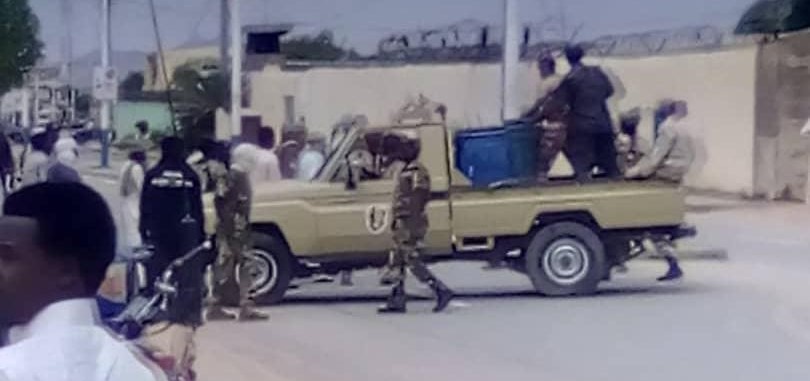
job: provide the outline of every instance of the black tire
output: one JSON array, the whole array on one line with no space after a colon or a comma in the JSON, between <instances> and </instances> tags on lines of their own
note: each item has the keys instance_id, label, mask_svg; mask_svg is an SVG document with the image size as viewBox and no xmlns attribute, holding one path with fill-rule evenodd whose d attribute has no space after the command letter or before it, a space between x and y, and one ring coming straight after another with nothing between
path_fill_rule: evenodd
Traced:
<instances>
[{"instance_id":1,"label":"black tire","mask_svg":"<svg viewBox=\"0 0 810 381\"><path fill-rule=\"evenodd\" d=\"M590 295L596 292L599 283L603 277L605 265L605 253L603 244L598 235L590 228L577 222L558 222L545 227L538 231L533 238L527 250L525 257L525 263L526 271L537 291L542 294L548 296Z\"/></svg>"},{"instance_id":2,"label":"black tire","mask_svg":"<svg viewBox=\"0 0 810 381\"><path fill-rule=\"evenodd\" d=\"M258 266L264 271L268 271L270 276L259 280L252 291L256 302L262 304L277 304L282 300L289 286L294 274L293 257L284 243L277 237L261 233L253 233L254 250L249 254Z\"/></svg>"}]
</instances>

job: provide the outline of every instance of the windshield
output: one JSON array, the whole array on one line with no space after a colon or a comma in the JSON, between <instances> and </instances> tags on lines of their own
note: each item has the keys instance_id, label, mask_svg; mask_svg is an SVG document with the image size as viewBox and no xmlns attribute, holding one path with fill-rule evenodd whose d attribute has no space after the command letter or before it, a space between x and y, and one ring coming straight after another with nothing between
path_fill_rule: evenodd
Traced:
<instances>
[{"instance_id":1,"label":"windshield","mask_svg":"<svg viewBox=\"0 0 810 381\"><path fill-rule=\"evenodd\" d=\"M335 162L337 161L344 160L339 155L349 138L351 129L337 129L333 134L328 145L328 153L326 159L321 167L317 172L317 174L312 181L328 181L331 179L323 179L325 169L335 167Z\"/></svg>"}]
</instances>

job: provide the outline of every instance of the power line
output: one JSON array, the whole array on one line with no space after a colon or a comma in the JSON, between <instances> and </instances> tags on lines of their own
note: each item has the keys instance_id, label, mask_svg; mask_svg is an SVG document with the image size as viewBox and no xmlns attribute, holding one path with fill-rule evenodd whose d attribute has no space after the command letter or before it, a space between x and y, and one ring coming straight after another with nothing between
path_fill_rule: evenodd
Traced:
<instances>
[{"instance_id":1,"label":"power line","mask_svg":"<svg viewBox=\"0 0 810 381\"><path fill-rule=\"evenodd\" d=\"M161 64L161 69L166 86L167 103L168 103L170 114L172 131L173 135L177 136L177 128L175 118L175 109L173 103L171 91L171 87L165 61L165 57L162 43L154 0L149 0L149 3L158 52Z\"/></svg>"}]
</instances>

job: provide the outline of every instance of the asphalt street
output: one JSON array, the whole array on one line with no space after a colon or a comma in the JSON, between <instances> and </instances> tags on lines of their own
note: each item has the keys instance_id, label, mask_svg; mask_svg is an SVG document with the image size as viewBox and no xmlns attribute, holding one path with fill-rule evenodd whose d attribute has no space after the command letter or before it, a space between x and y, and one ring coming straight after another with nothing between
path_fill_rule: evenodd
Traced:
<instances>
[{"instance_id":1,"label":"asphalt street","mask_svg":"<svg viewBox=\"0 0 810 381\"><path fill-rule=\"evenodd\" d=\"M363 380L544 380L567 381L799 380L810 380L810 299L806 290L810 287L810 208L795 204L756 203L708 197L692 197L695 207L688 220L698 226L700 235L686 246L728 249L728 261L685 261L686 280L673 284L658 284L653 280L666 269L662 261L633 261L627 274L617 274L596 296L576 298L544 298L535 295L526 277L506 271L483 271L478 263L451 263L434 266L439 275L460 294L448 313L431 314L432 301L418 297L429 293L422 287L412 283L408 291L419 299L409 304L409 314L401 316L377 316L375 308L384 298L386 290L376 286L375 271L356 272L354 288L328 284L308 285L290 293L284 303L267 309L272 319L259 323L219 323L206 325L199 331L197 366L201 381L234 380L358 381ZM85 180L106 196L117 209L115 171L88 171Z\"/></svg>"}]
</instances>

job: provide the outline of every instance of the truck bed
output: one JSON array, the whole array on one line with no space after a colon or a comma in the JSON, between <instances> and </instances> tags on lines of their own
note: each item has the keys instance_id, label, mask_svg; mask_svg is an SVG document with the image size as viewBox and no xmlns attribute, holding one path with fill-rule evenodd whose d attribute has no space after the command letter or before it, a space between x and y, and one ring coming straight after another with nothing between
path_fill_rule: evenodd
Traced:
<instances>
[{"instance_id":1,"label":"truck bed","mask_svg":"<svg viewBox=\"0 0 810 381\"><path fill-rule=\"evenodd\" d=\"M572 182L552 183L539 186L519 187L500 189L483 189L468 187L454 187L450 193L453 217L453 231L458 237L474 237L524 235L533 226L533 222L538 216L546 214L585 212L604 230L678 226L684 222L685 208L684 196L681 189L669 183L653 181L599 181L581 185Z\"/></svg>"}]
</instances>

